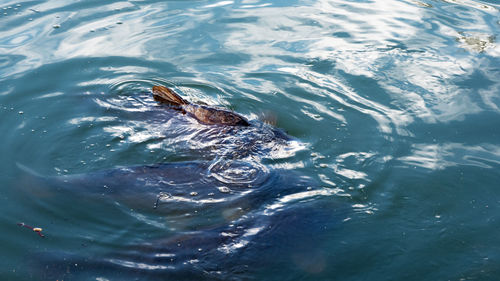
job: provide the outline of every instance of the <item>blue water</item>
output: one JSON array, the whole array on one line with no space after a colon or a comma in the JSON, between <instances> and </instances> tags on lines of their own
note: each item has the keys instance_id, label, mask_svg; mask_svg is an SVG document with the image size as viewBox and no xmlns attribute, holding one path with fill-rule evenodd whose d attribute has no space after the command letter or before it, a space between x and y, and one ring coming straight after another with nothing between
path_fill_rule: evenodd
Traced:
<instances>
[{"instance_id":1,"label":"blue water","mask_svg":"<svg viewBox=\"0 0 500 281\"><path fill-rule=\"evenodd\" d=\"M293 1L32 1L20 2L5 0L0 3L0 217L0 280L461 280L496 280L500 274L500 63L500 4L496 1L451 0ZM190 116L154 102L150 88L155 85L169 86L191 102L233 110L246 117L252 125L246 128L202 125ZM18 223L41 228L44 237Z\"/></svg>"}]
</instances>

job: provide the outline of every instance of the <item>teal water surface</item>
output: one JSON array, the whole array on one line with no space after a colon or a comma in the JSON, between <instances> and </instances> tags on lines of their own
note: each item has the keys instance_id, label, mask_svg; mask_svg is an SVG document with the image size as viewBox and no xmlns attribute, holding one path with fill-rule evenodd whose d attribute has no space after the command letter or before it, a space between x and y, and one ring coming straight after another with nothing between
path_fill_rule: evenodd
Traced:
<instances>
[{"instance_id":1,"label":"teal water surface","mask_svg":"<svg viewBox=\"0 0 500 281\"><path fill-rule=\"evenodd\" d=\"M270 0L210 1L3 1L0 5L0 187L0 239L1 243L0 280L469 280L497 280L500 275L500 107L500 4L496 1L451 0L291 1ZM154 101L150 91L153 85L169 86L192 102L230 109L249 119L251 127L210 126ZM42 228L43 238L21 223Z\"/></svg>"}]
</instances>

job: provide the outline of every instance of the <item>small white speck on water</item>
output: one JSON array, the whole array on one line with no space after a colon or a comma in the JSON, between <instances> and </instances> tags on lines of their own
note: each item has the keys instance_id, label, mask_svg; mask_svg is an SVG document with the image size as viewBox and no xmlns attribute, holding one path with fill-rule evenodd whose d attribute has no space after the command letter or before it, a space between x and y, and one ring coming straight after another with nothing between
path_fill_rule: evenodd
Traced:
<instances>
[{"instance_id":1,"label":"small white speck on water","mask_svg":"<svg viewBox=\"0 0 500 281\"><path fill-rule=\"evenodd\" d=\"M196 192L191 192L190 194L191 196L195 196L199 194Z\"/></svg>"},{"instance_id":2,"label":"small white speck on water","mask_svg":"<svg viewBox=\"0 0 500 281\"><path fill-rule=\"evenodd\" d=\"M22 111L17 112L21 115L25 113Z\"/></svg>"},{"instance_id":3,"label":"small white speck on water","mask_svg":"<svg viewBox=\"0 0 500 281\"><path fill-rule=\"evenodd\" d=\"M52 28L56 28L55 29L62 27L58 24L56 24L52 26L54 27Z\"/></svg>"}]
</instances>

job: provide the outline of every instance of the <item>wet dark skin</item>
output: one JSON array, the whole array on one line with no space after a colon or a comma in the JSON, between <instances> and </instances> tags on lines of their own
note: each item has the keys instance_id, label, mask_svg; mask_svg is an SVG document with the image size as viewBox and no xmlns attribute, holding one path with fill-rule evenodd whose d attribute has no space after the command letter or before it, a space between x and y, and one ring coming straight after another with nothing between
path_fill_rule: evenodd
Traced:
<instances>
[{"instance_id":1,"label":"wet dark skin","mask_svg":"<svg viewBox=\"0 0 500 281\"><path fill-rule=\"evenodd\" d=\"M169 104L175 107L185 113L187 113L199 121L200 123L210 125L244 126L248 126L250 125L244 117L231 111L213 108L205 106L193 104L185 100L169 88L162 86L154 86L152 89L155 100L164 103Z\"/></svg>"}]
</instances>

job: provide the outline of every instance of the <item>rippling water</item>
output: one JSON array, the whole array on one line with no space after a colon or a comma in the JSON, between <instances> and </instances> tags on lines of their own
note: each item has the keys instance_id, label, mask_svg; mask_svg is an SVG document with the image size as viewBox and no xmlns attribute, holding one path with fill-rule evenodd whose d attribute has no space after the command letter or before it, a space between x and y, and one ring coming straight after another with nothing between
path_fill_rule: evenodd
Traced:
<instances>
[{"instance_id":1,"label":"rippling water","mask_svg":"<svg viewBox=\"0 0 500 281\"><path fill-rule=\"evenodd\" d=\"M2 257L0 269L1 280L376 280L495 280L499 274L500 169L500 6L497 1L448 0L296 1L31 1L21 2L5 0L0 5L0 131L1 135L0 194ZM167 85L192 102L234 110L250 120L251 128L208 126L155 102L150 94L152 85ZM43 238L17 222L42 228Z\"/></svg>"}]
</instances>

